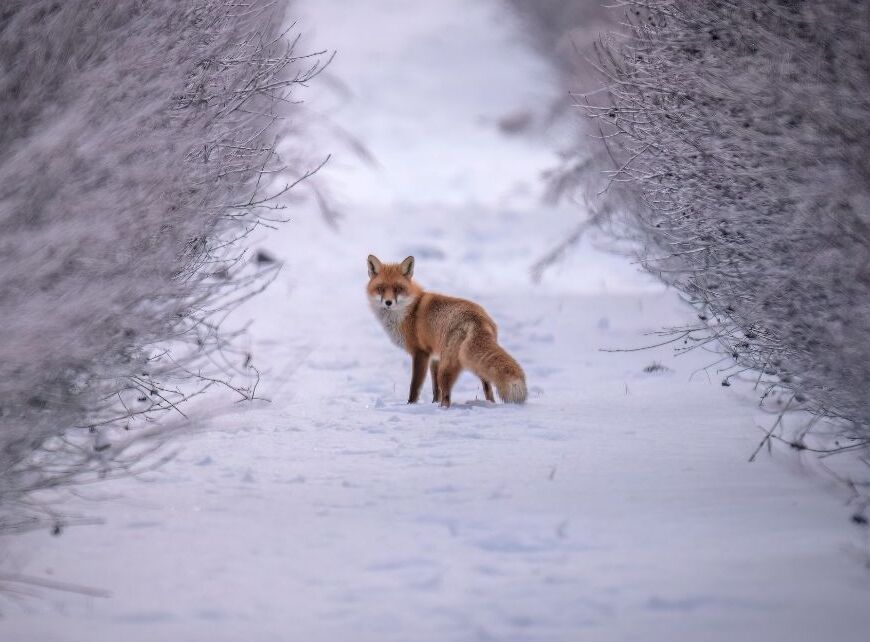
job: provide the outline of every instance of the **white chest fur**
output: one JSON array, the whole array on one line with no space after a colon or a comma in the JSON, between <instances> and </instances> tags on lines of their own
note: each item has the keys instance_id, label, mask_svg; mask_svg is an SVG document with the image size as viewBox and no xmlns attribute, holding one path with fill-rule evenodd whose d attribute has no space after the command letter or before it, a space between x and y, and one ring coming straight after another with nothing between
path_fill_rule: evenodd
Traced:
<instances>
[{"instance_id":1,"label":"white chest fur","mask_svg":"<svg viewBox=\"0 0 870 642\"><path fill-rule=\"evenodd\" d=\"M378 304L372 303L372 310L384 328L387 334L393 342L400 348L405 349L405 341L402 333L401 326L405 318L407 310L403 307L395 309L388 309Z\"/></svg>"}]
</instances>

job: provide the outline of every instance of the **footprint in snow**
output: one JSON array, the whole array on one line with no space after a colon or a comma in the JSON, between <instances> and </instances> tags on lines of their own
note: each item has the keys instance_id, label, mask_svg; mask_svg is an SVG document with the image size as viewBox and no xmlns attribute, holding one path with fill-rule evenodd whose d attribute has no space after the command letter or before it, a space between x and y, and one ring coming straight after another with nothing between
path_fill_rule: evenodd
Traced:
<instances>
[{"instance_id":1,"label":"footprint in snow","mask_svg":"<svg viewBox=\"0 0 870 642\"><path fill-rule=\"evenodd\" d=\"M351 369L359 366L358 360L339 360L312 361L307 364L310 368L317 370L327 370L334 371Z\"/></svg>"},{"instance_id":2,"label":"footprint in snow","mask_svg":"<svg viewBox=\"0 0 870 642\"><path fill-rule=\"evenodd\" d=\"M111 619L120 622L139 624L146 624L171 621L175 619L174 614L164 611L139 611L137 612L125 613L114 617Z\"/></svg>"},{"instance_id":3,"label":"footprint in snow","mask_svg":"<svg viewBox=\"0 0 870 642\"><path fill-rule=\"evenodd\" d=\"M749 600L737 598L713 596L699 595L671 599L658 596L651 597L646 604L647 609L657 611L690 612L701 608L716 607L720 608L724 606L753 609L766 608L762 604Z\"/></svg>"},{"instance_id":4,"label":"footprint in snow","mask_svg":"<svg viewBox=\"0 0 870 642\"><path fill-rule=\"evenodd\" d=\"M557 373L561 372L561 368L552 367L544 366L538 366L531 369L532 374L533 374L537 377L545 378Z\"/></svg>"},{"instance_id":5,"label":"footprint in snow","mask_svg":"<svg viewBox=\"0 0 870 642\"><path fill-rule=\"evenodd\" d=\"M554 335L551 333L533 333L529 335L528 340L532 342L539 343L554 343Z\"/></svg>"},{"instance_id":6,"label":"footprint in snow","mask_svg":"<svg viewBox=\"0 0 870 642\"><path fill-rule=\"evenodd\" d=\"M436 261L444 260L446 256L445 252L439 247L432 245L415 245L413 246L407 246L400 254L407 255L412 255L420 259L424 259Z\"/></svg>"},{"instance_id":7,"label":"footprint in snow","mask_svg":"<svg viewBox=\"0 0 870 642\"><path fill-rule=\"evenodd\" d=\"M424 489L424 493L429 494L456 493L460 490L458 487L451 485L443 485L439 486L435 486Z\"/></svg>"},{"instance_id":8,"label":"footprint in snow","mask_svg":"<svg viewBox=\"0 0 870 642\"><path fill-rule=\"evenodd\" d=\"M435 561L424 558L406 558L373 563L368 566L365 570L375 572L394 571L398 571L415 568L436 568L439 566Z\"/></svg>"},{"instance_id":9,"label":"footprint in snow","mask_svg":"<svg viewBox=\"0 0 870 642\"><path fill-rule=\"evenodd\" d=\"M535 553L553 550L559 546L555 542L543 540L525 541L517 537L507 534L500 534L483 540L479 540L476 545L483 550L495 553L511 553L509 554Z\"/></svg>"},{"instance_id":10,"label":"footprint in snow","mask_svg":"<svg viewBox=\"0 0 870 642\"><path fill-rule=\"evenodd\" d=\"M135 521L129 523L125 525L126 528L133 529L139 529L157 527L162 525L162 522L156 521Z\"/></svg>"}]
</instances>

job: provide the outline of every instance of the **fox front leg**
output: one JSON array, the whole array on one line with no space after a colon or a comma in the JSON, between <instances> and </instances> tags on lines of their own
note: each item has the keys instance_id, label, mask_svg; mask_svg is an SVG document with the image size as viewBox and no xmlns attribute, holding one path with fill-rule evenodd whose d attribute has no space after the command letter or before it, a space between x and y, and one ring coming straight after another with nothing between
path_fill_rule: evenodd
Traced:
<instances>
[{"instance_id":1,"label":"fox front leg","mask_svg":"<svg viewBox=\"0 0 870 642\"><path fill-rule=\"evenodd\" d=\"M416 403L419 397L421 389L425 379L429 363L430 355L422 351L418 351L413 354L412 369L412 377L410 386L408 404Z\"/></svg>"},{"instance_id":2,"label":"fox front leg","mask_svg":"<svg viewBox=\"0 0 870 642\"><path fill-rule=\"evenodd\" d=\"M439 377L440 407L449 408L451 404L451 392L454 385L459 376L461 369L458 363L441 363L439 366Z\"/></svg>"}]
</instances>

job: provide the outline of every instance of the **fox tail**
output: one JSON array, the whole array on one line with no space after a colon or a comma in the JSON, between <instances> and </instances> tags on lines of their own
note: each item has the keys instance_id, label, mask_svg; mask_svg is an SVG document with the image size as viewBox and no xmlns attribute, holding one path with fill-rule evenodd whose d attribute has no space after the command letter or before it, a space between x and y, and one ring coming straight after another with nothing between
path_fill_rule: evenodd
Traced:
<instances>
[{"instance_id":1,"label":"fox tail","mask_svg":"<svg viewBox=\"0 0 870 642\"><path fill-rule=\"evenodd\" d=\"M496 342L491 333L479 331L472 336L466 347L466 355L469 368L482 378L493 383L501 400L506 403L524 403L527 398L527 389L524 372L516 360Z\"/></svg>"}]
</instances>

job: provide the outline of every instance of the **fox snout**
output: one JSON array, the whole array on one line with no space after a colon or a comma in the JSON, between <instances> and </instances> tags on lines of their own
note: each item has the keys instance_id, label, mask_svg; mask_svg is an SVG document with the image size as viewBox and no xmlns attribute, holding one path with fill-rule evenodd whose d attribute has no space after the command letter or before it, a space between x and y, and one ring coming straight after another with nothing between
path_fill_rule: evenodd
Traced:
<instances>
[{"instance_id":1,"label":"fox snout","mask_svg":"<svg viewBox=\"0 0 870 642\"><path fill-rule=\"evenodd\" d=\"M395 293L389 293L389 292L382 294L376 292L370 296L371 304L377 308L379 308L383 311L397 311L403 309L408 301L408 297Z\"/></svg>"},{"instance_id":2,"label":"fox snout","mask_svg":"<svg viewBox=\"0 0 870 642\"><path fill-rule=\"evenodd\" d=\"M385 308L399 308L401 303L397 296L388 297L388 296L375 294L371 298L373 304L378 307Z\"/></svg>"},{"instance_id":3,"label":"fox snout","mask_svg":"<svg viewBox=\"0 0 870 642\"><path fill-rule=\"evenodd\" d=\"M407 297L400 298L397 294L391 298L385 297L381 299L380 303L383 309L392 310L399 310L404 309L407 302Z\"/></svg>"}]
</instances>

